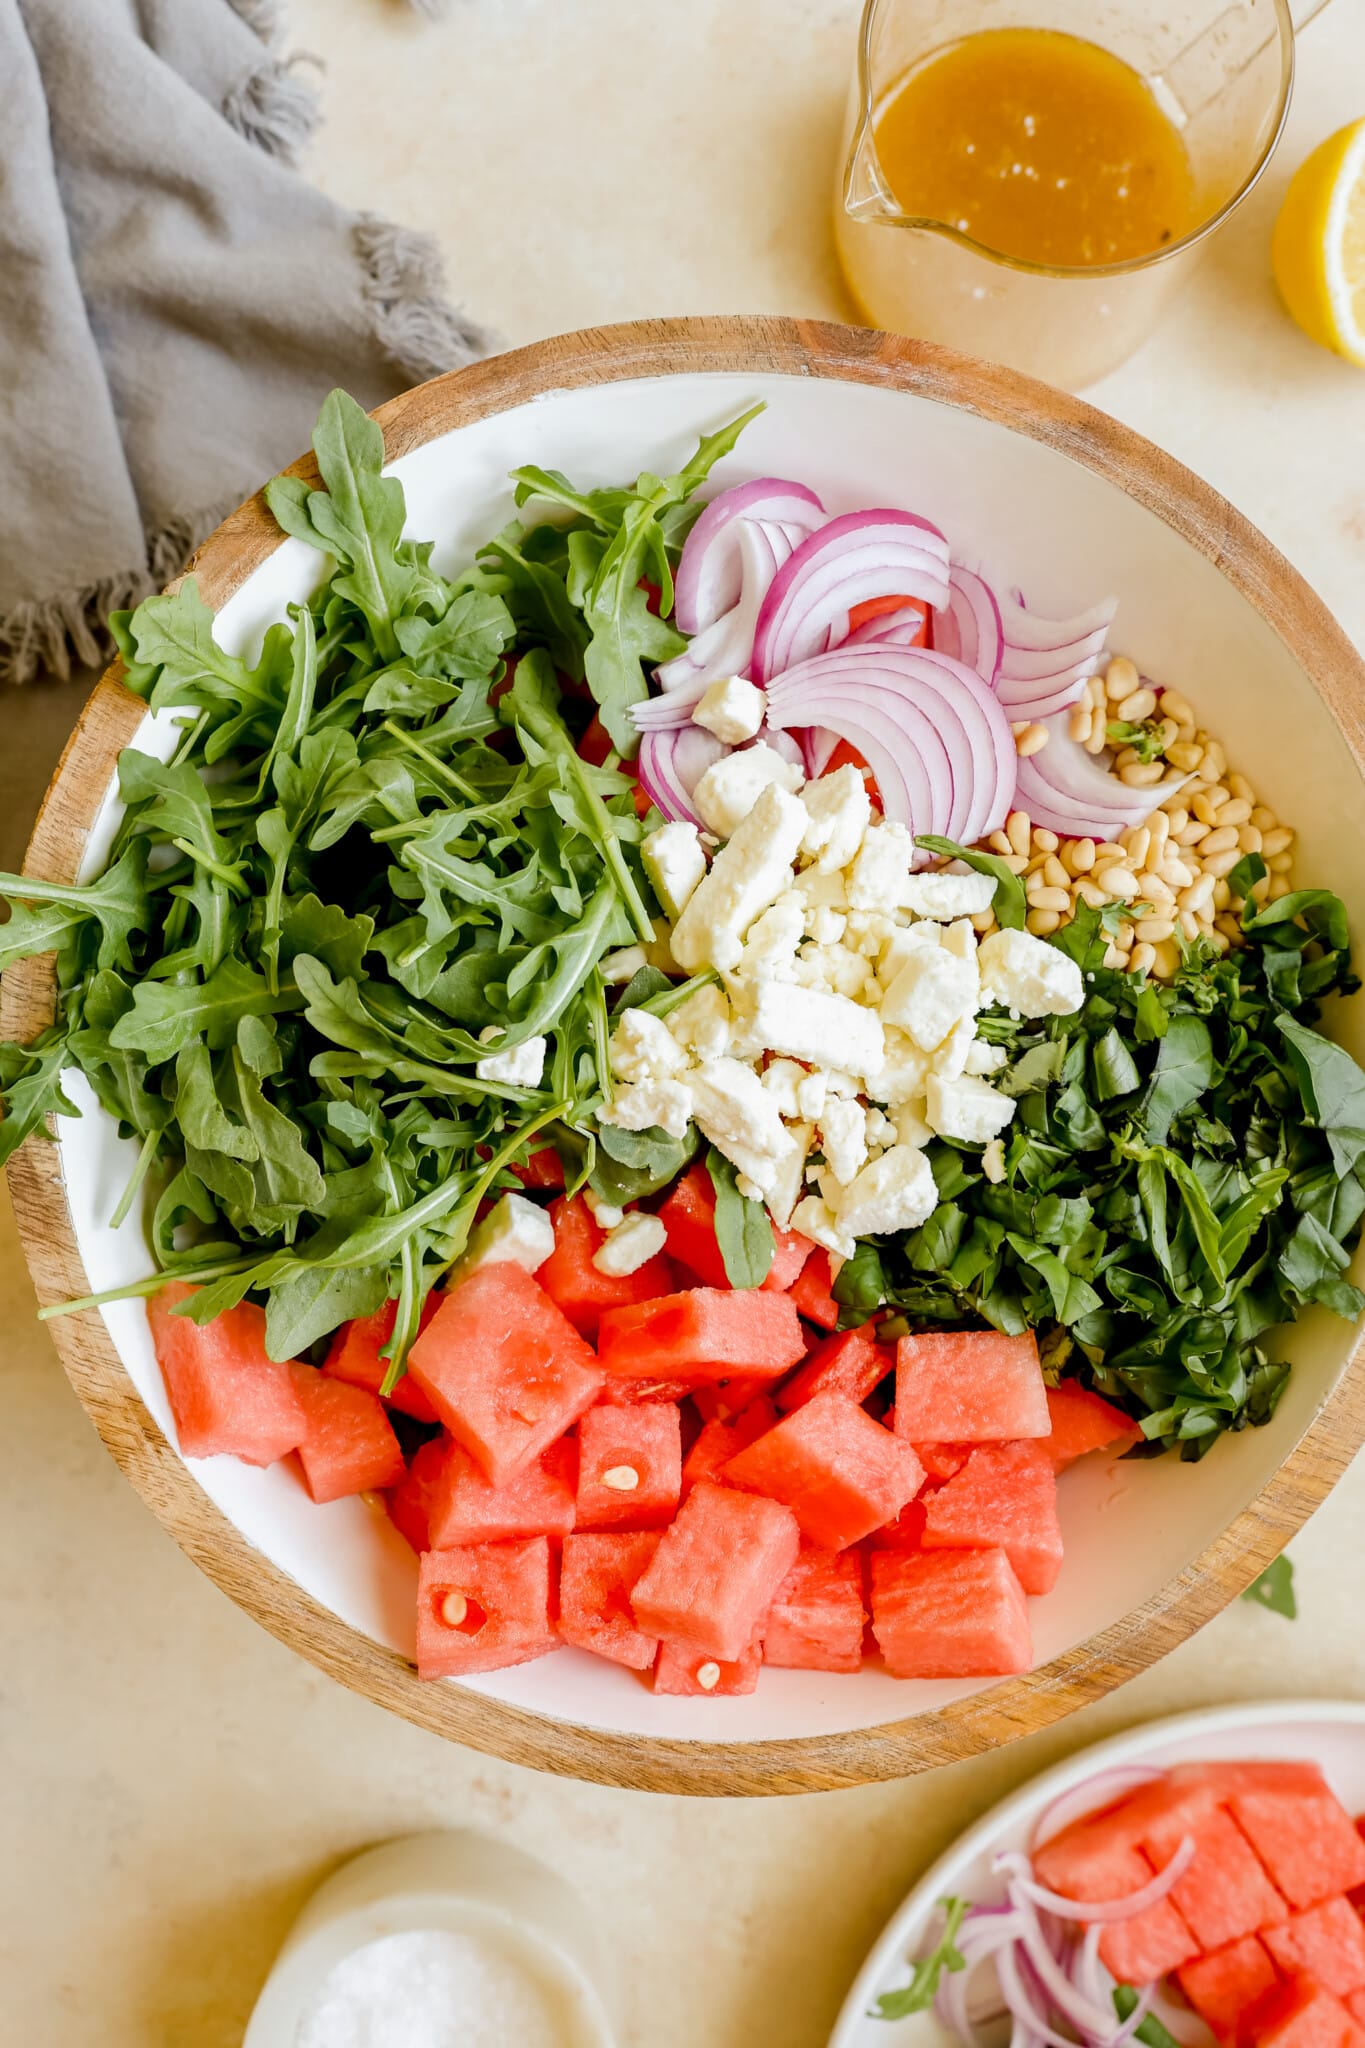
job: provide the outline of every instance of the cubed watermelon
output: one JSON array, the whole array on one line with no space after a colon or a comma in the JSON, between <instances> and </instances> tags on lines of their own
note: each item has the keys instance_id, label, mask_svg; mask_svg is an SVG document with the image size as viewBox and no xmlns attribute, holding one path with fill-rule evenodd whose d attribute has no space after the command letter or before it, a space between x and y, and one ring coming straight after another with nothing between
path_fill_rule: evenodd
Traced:
<instances>
[{"instance_id":1,"label":"cubed watermelon","mask_svg":"<svg viewBox=\"0 0 1365 2048\"><path fill-rule=\"evenodd\" d=\"M760 1286L767 1291L786 1292L795 1286L815 1248L812 1241L799 1232L781 1229L773 1223L774 1254L771 1266Z\"/></svg>"},{"instance_id":2,"label":"cubed watermelon","mask_svg":"<svg viewBox=\"0 0 1365 2048\"><path fill-rule=\"evenodd\" d=\"M417 1667L420 1678L459 1677L529 1661L555 1648L553 1562L549 1539L543 1536L520 1542L484 1544L424 1552L420 1560L417 1620Z\"/></svg>"},{"instance_id":3,"label":"cubed watermelon","mask_svg":"<svg viewBox=\"0 0 1365 2048\"><path fill-rule=\"evenodd\" d=\"M408 1366L453 1436L465 1446L495 1485L504 1483L526 1467L590 1407L602 1388L602 1375L589 1347L529 1272L506 1261L476 1269L449 1291L433 1321L412 1348Z\"/></svg>"},{"instance_id":4,"label":"cubed watermelon","mask_svg":"<svg viewBox=\"0 0 1365 2048\"><path fill-rule=\"evenodd\" d=\"M1285 1903L1266 1877L1260 1863L1226 1811L1217 1806L1202 1816L1197 1812L1182 1813L1177 1806L1143 1827L1138 1845L1157 1871L1165 1868L1187 1835L1196 1842L1195 1858L1172 1890L1171 1898L1205 1952L1216 1950L1253 1932L1264 1933L1268 1946L1273 1928L1287 1917ZM1140 1794L1133 1804L1139 1811L1145 1802Z\"/></svg>"},{"instance_id":5,"label":"cubed watermelon","mask_svg":"<svg viewBox=\"0 0 1365 2048\"><path fill-rule=\"evenodd\" d=\"M1052 1428L1045 1444L1058 1471L1082 1456L1099 1449L1127 1450L1143 1440L1138 1423L1095 1393L1068 1379L1045 1391Z\"/></svg>"},{"instance_id":6,"label":"cubed watermelon","mask_svg":"<svg viewBox=\"0 0 1365 2048\"><path fill-rule=\"evenodd\" d=\"M695 1288L643 1304L607 1310L600 1320L599 1359L607 1374L625 1379L692 1378L698 1385L738 1376L777 1379L804 1355L805 1345L792 1297L750 1290Z\"/></svg>"},{"instance_id":7,"label":"cubed watermelon","mask_svg":"<svg viewBox=\"0 0 1365 2048\"><path fill-rule=\"evenodd\" d=\"M1365 2034L1340 1999L1309 1979L1276 1985L1243 2015L1238 2038L1248 2048L1365 2048Z\"/></svg>"},{"instance_id":8,"label":"cubed watermelon","mask_svg":"<svg viewBox=\"0 0 1365 2048\"><path fill-rule=\"evenodd\" d=\"M1057 1514L1056 1473L1045 1448L1026 1442L982 1445L974 1449L959 1472L926 1497L924 1548L1004 1549L1026 1594L1047 1594L1055 1584L1062 1564L1062 1540Z\"/></svg>"},{"instance_id":9,"label":"cubed watermelon","mask_svg":"<svg viewBox=\"0 0 1365 2048\"><path fill-rule=\"evenodd\" d=\"M926 1515L927 1493L906 1504L898 1516L868 1537L864 1547L869 1551L884 1549L908 1551L920 1551L924 1549L923 1537Z\"/></svg>"},{"instance_id":10,"label":"cubed watermelon","mask_svg":"<svg viewBox=\"0 0 1365 2048\"><path fill-rule=\"evenodd\" d=\"M1365 1844L1317 1767L1283 1762L1211 1767L1211 1775L1224 1792L1230 1812L1260 1858L1277 1890L1299 1910L1365 1883Z\"/></svg>"},{"instance_id":11,"label":"cubed watermelon","mask_svg":"<svg viewBox=\"0 0 1365 2048\"><path fill-rule=\"evenodd\" d=\"M771 1429L777 1421L777 1413L771 1402L760 1396L731 1420L718 1419L706 1421L682 1464L682 1484L684 1493L700 1480L714 1478L724 1464L741 1450Z\"/></svg>"},{"instance_id":12,"label":"cubed watermelon","mask_svg":"<svg viewBox=\"0 0 1365 2048\"><path fill-rule=\"evenodd\" d=\"M660 1402L679 1403L695 1391L693 1382L689 1380L625 1379L612 1376L605 1379L597 1404L617 1407L652 1404Z\"/></svg>"},{"instance_id":13,"label":"cubed watermelon","mask_svg":"<svg viewBox=\"0 0 1365 2048\"><path fill-rule=\"evenodd\" d=\"M772 1382L767 1378L737 1377L711 1384L695 1386L690 1389L690 1397L702 1423L714 1420L730 1422L749 1409L771 1388Z\"/></svg>"},{"instance_id":14,"label":"cubed watermelon","mask_svg":"<svg viewBox=\"0 0 1365 2048\"><path fill-rule=\"evenodd\" d=\"M1359 1915L1344 1897L1336 1896L1289 1918L1283 1925L1269 1928L1264 1935L1265 1945L1284 1975L1309 1977L1340 1998L1365 1987L1365 1931Z\"/></svg>"},{"instance_id":15,"label":"cubed watermelon","mask_svg":"<svg viewBox=\"0 0 1365 2048\"><path fill-rule=\"evenodd\" d=\"M336 1332L322 1370L327 1375L379 1394L390 1363L380 1353L393 1334L399 1303L393 1299L372 1316L353 1319ZM422 1422L430 1423L438 1419L430 1402L416 1382L405 1372L386 1399L392 1406ZM423 1304L420 1328L425 1328L440 1306L441 1297L433 1291Z\"/></svg>"},{"instance_id":16,"label":"cubed watermelon","mask_svg":"<svg viewBox=\"0 0 1365 2048\"><path fill-rule=\"evenodd\" d=\"M525 1188L547 1191L564 1188L565 1176L562 1160L554 1147L545 1147L531 1153L526 1162L510 1164L507 1169Z\"/></svg>"},{"instance_id":17,"label":"cubed watermelon","mask_svg":"<svg viewBox=\"0 0 1365 2048\"><path fill-rule=\"evenodd\" d=\"M1033 1867L1040 1884L1078 1902L1091 1904L1123 1900L1152 1882L1153 1866L1133 1844L1125 1826L1115 1826L1113 1811L1079 1819L1033 1852ZM1179 1968L1201 1953L1198 1941L1168 1896L1134 1916L1106 1925L1100 1941L1098 1955L1117 1982L1141 1986Z\"/></svg>"},{"instance_id":18,"label":"cubed watermelon","mask_svg":"<svg viewBox=\"0 0 1365 2048\"><path fill-rule=\"evenodd\" d=\"M1277 1982L1277 1972L1266 1947L1257 1935L1249 1935L1237 1942L1186 1963L1177 1972L1180 1988L1189 2002L1220 2042L1235 2042L1244 2016Z\"/></svg>"},{"instance_id":19,"label":"cubed watermelon","mask_svg":"<svg viewBox=\"0 0 1365 2048\"><path fill-rule=\"evenodd\" d=\"M935 1444L918 1444L914 1446L929 1481L938 1485L956 1476L965 1466L970 1455L977 1446L970 1444L939 1443Z\"/></svg>"},{"instance_id":20,"label":"cubed watermelon","mask_svg":"<svg viewBox=\"0 0 1365 2048\"><path fill-rule=\"evenodd\" d=\"M678 1409L669 1403L626 1407L595 1406L583 1416L579 1425L579 1459L577 1493L577 1527L583 1530L660 1528L673 1519L681 1494L681 1423Z\"/></svg>"},{"instance_id":21,"label":"cubed watermelon","mask_svg":"<svg viewBox=\"0 0 1365 2048\"><path fill-rule=\"evenodd\" d=\"M406 1469L402 1451L381 1400L366 1389L324 1375L312 1366L294 1363L289 1370L305 1417L305 1433L297 1449L308 1494L319 1505L364 1491L389 1488L403 1481Z\"/></svg>"},{"instance_id":22,"label":"cubed watermelon","mask_svg":"<svg viewBox=\"0 0 1365 2048\"><path fill-rule=\"evenodd\" d=\"M869 1552L872 1625L885 1664L893 1676L911 1678L979 1677L1024 1672L1031 1666L1032 1652L1025 1597L1003 1550L921 1553L886 1549Z\"/></svg>"},{"instance_id":23,"label":"cubed watermelon","mask_svg":"<svg viewBox=\"0 0 1365 2048\"><path fill-rule=\"evenodd\" d=\"M171 1311L200 1290L186 1283L172 1281L148 1299L147 1312L152 1338L165 1383L182 1455L186 1458L230 1454L257 1466L269 1465L298 1447L306 1433L306 1418L287 1364L271 1360L265 1349L265 1312L246 1301L201 1325Z\"/></svg>"},{"instance_id":24,"label":"cubed watermelon","mask_svg":"<svg viewBox=\"0 0 1365 2048\"><path fill-rule=\"evenodd\" d=\"M895 1368L894 1355L875 1341L875 1324L870 1322L854 1329L828 1336L814 1346L803 1365L784 1384L776 1396L778 1406L786 1413L796 1410L818 1394L833 1391L862 1404Z\"/></svg>"},{"instance_id":25,"label":"cubed watermelon","mask_svg":"<svg viewBox=\"0 0 1365 2048\"><path fill-rule=\"evenodd\" d=\"M994 1331L932 1332L900 1338L897 1348L896 1431L912 1443L1001 1441L1045 1437L1052 1427L1034 1332L1009 1337Z\"/></svg>"},{"instance_id":26,"label":"cubed watermelon","mask_svg":"<svg viewBox=\"0 0 1365 2048\"><path fill-rule=\"evenodd\" d=\"M759 1635L776 1594L792 1568L799 1550L799 1526L788 1508L763 1497L739 1493L705 1481L691 1490L636 1588L632 1603L638 1626L647 1633L722 1662L736 1661Z\"/></svg>"},{"instance_id":27,"label":"cubed watermelon","mask_svg":"<svg viewBox=\"0 0 1365 2048\"><path fill-rule=\"evenodd\" d=\"M833 1277L828 1251L817 1247L804 1263L800 1273L790 1290L790 1297L803 1317L828 1331L837 1330L841 1308L832 1295Z\"/></svg>"},{"instance_id":28,"label":"cubed watermelon","mask_svg":"<svg viewBox=\"0 0 1365 2048\"><path fill-rule=\"evenodd\" d=\"M480 1544L519 1540L542 1534L562 1538L575 1526L576 1447L572 1439L561 1439L508 1480L494 1485L471 1454L461 1444L448 1440L443 1464L435 1479L428 1507L429 1548L442 1550Z\"/></svg>"},{"instance_id":29,"label":"cubed watermelon","mask_svg":"<svg viewBox=\"0 0 1365 2048\"><path fill-rule=\"evenodd\" d=\"M1365 1989L1348 1994L1344 2002L1353 2019L1365 2028Z\"/></svg>"},{"instance_id":30,"label":"cubed watermelon","mask_svg":"<svg viewBox=\"0 0 1365 2048\"><path fill-rule=\"evenodd\" d=\"M892 1519L920 1489L924 1472L911 1447L871 1418L857 1403L834 1391L815 1396L731 1460L721 1473L723 1483L763 1494L792 1508L805 1538L830 1550L843 1550Z\"/></svg>"},{"instance_id":31,"label":"cubed watermelon","mask_svg":"<svg viewBox=\"0 0 1365 2048\"><path fill-rule=\"evenodd\" d=\"M654 1664L659 1642L637 1628L630 1602L635 1586L656 1552L661 1537L655 1531L572 1534L564 1539L559 1595L559 1632L565 1641L637 1671L649 1670Z\"/></svg>"},{"instance_id":32,"label":"cubed watermelon","mask_svg":"<svg viewBox=\"0 0 1365 2048\"><path fill-rule=\"evenodd\" d=\"M599 1271L592 1260L606 1238L582 1195L557 1199L549 1209L555 1232L555 1249L535 1272L538 1283L579 1331L588 1338L595 1338L603 1309L648 1301L671 1292L676 1284L672 1263L660 1253L626 1276L610 1276Z\"/></svg>"},{"instance_id":33,"label":"cubed watermelon","mask_svg":"<svg viewBox=\"0 0 1365 2048\"><path fill-rule=\"evenodd\" d=\"M861 1561L856 1550L837 1553L805 1544L791 1572L779 1590L767 1621L763 1639L763 1662L775 1666L854 1674L861 1668L866 1615L864 1606Z\"/></svg>"},{"instance_id":34,"label":"cubed watermelon","mask_svg":"<svg viewBox=\"0 0 1365 2048\"><path fill-rule=\"evenodd\" d=\"M735 1660L718 1660L671 1643L660 1643L652 1686L656 1693L705 1697L751 1695L756 1689L763 1656L760 1646L752 1645Z\"/></svg>"},{"instance_id":35,"label":"cubed watermelon","mask_svg":"<svg viewBox=\"0 0 1365 2048\"><path fill-rule=\"evenodd\" d=\"M430 1536L430 1510L436 1487L444 1468L449 1440L443 1435L429 1439L418 1447L408 1464L404 1475L387 1495L387 1508L393 1524L418 1554L432 1547Z\"/></svg>"}]
</instances>

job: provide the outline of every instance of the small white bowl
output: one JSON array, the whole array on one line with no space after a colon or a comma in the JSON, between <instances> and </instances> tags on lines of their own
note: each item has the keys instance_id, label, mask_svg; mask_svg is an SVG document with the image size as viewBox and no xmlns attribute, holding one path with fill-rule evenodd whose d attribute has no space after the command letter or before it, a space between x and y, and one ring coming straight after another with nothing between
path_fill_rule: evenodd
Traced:
<instances>
[{"instance_id":1,"label":"small white bowl","mask_svg":"<svg viewBox=\"0 0 1365 2048\"><path fill-rule=\"evenodd\" d=\"M295 2048L299 2029L331 1971L357 1950L391 1935L438 1931L480 1936L505 1957L512 1956L533 1982L545 1989L564 2016L564 2048L614 2048L615 2038L601 1987L605 1961L599 1938L576 1893L555 1873L522 1851L470 1831L445 1831L402 1837L357 1855L318 1888L291 1929L255 2005L242 2048Z\"/></svg>"}]
</instances>

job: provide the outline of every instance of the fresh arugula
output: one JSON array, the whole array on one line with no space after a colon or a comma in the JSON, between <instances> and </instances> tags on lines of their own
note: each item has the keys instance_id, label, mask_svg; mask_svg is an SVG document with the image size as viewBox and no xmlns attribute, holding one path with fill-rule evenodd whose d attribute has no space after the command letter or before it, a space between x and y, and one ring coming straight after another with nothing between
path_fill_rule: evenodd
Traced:
<instances>
[{"instance_id":1,"label":"fresh arugula","mask_svg":"<svg viewBox=\"0 0 1365 2048\"><path fill-rule=\"evenodd\" d=\"M966 1960L957 1946L957 1938L970 1903L962 1897L946 1897L938 1902L945 1920L939 1938L929 1955L914 1964L910 1983L902 1988L879 1994L868 2016L888 2021L901 2019L926 2009L935 1999L943 1971L958 1972L966 1968Z\"/></svg>"},{"instance_id":2,"label":"fresh arugula","mask_svg":"<svg viewBox=\"0 0 1365 2048\"><path fill-rule=\"evenodd\" d=\"M745 1197L738 1189L736 1168L713 1147L708 1150L706 1165L715 1193L715 1233L731 1288L757 1288L766 1280L776 1251L772 1227L764 1203Z\"/></svg>"},{"instance_id":3,"label":"fresh arugula","mask_svg":"<svg viewBox=\"0 0 1365 2048\"><path fill-rule=\"evenodd\" d=\"M1298 1619L1298 1607L1295 1589L1293 1564L1287 1555L1281 1555L1242 1593L1242 1598L1264 1607L1290 1621Z\"/></svg>"},{"instance_id":4,"label":"fresh arugula","mask_svg":"<svg viewBox=\"0 0 1365 2048\"><path fill-rule=\"evenodd\" d=\"M1134 2029L1134 2038L1146 2048L1180 2048L1175 2038L1155 2016L1150 2014ZM1112 1996L1114 2006L1120 2022L1127 2022L1138 2008L1139 1994L1133 1987L1126 1985L1115 1986Z\"/></svg>"},{"instance_id":5,"label":"fresh arugula","mask_svg":"<svg viewBox=\"0 0 1365 2048\"><path fill-rule=\"evenodd\" d=\"M696 1144L596 1128L595 1111L610 1093L603 955L652 931L657 908L641 863L633 780L617 766L589 767L576 748L594 706L561 690L587 681L621 754L632 744L625 711L646 689L646 667L684 644L670 621L673 569L706 476L752 414L710 435L677 474L585 493L543 472L519 473L517 498L554 499L555 523L512 524L454 581L433 570L431 545L408 540L402 485L384 474L382 433L351 399L334 391L313 435L320 484L282 476L266 492L280 526L330 558L326 579L249 660L223 651L193 578L114 621L130 688L181 723L170 762L128 749L118 764L124 814L105 873L85 887L0 876L13 913L0 932L0 966L39 952L56 956L57 1022L29 1045L0 1045L0 1160L53 1115L74 1115L61 1074L77 1066L139 1154L117 1213L144 1202L156 1272L124 1293L147 1295L169 1274L200 1284L186 1312L201 1321L251 1294L264 1304L271 1355L304 1355L344 1320L398 1300L389 1379L399 1376L427 1294L460 1255L481 1203L537 1145L556 1147L571 1190L589 1180L611 1200L637 1199L674 1179ZM541 1082L525 1088L478 1076L478 1062L540 1036L549 1043ZM759 1235L746 1212L735 1240L756 1268Z\"/></svg>"}]
</instances>

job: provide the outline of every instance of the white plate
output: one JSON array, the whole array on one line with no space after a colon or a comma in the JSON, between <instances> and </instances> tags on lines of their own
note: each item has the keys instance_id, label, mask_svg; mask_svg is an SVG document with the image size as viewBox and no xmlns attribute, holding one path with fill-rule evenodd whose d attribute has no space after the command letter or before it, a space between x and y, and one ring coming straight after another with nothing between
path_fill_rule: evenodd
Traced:
<instances>
[{"instance_id":1,"label":"white plate","mask_svg":"<svg viewBox=\"0 0 1365 2048\"><path fill-rule=\"evenodd\" d=\"M990 1867L999 1852L1026 1848L1037 1820L1056 1799L1115 1767L1138 1765L1165 1768L1177 1763L1222 1760L1290 1760L1317 1763L1350 1813L1365 1810L1365 1704L1352 1702L1283 1701L1214 1709L1157 1721L1093 1746L1033 1780L990 1811L938 1860L894 1914L853 1984L830 2039L829 2048L961 2048L930 2009L898 2021L874 2019L870 2010L881 1993L903 1986L909 1979L908 1962L929 1946L937 1901L950 1895L988 1903L1004 1895Z\"/></svg>"}]
</instances>

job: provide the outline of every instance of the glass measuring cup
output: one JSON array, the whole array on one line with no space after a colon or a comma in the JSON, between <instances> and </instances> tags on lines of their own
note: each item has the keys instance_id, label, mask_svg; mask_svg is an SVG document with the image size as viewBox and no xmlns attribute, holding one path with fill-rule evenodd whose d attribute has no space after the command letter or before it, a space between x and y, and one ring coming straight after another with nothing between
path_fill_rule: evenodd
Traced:
<instances>
[{"instance_id":1,"label":"glass measuring cup","mask_svg":"<svg viewBox=\"0 0 1365 2048\"><path fill-rule=\"evenodd\" d=\"M1210 235L1252 189L1275 147L1285 121L1293 79L1295 33L1327 0L1174 0L1158 9L1148 0L866 0L835 205L836 242L848 285L871 324L980 354L1067 388L1081 388L1118 366L1145 340ZM1195 226L1179 239L1144 256L1093 268L1058 268L1006 256L944 221L904 213L878 159L876 129L881 112L911 72L947 46L984 30L1057 30L1102 46L1142 75L1186 145L1195 184Z\"/></svg>"}]
</instances>

